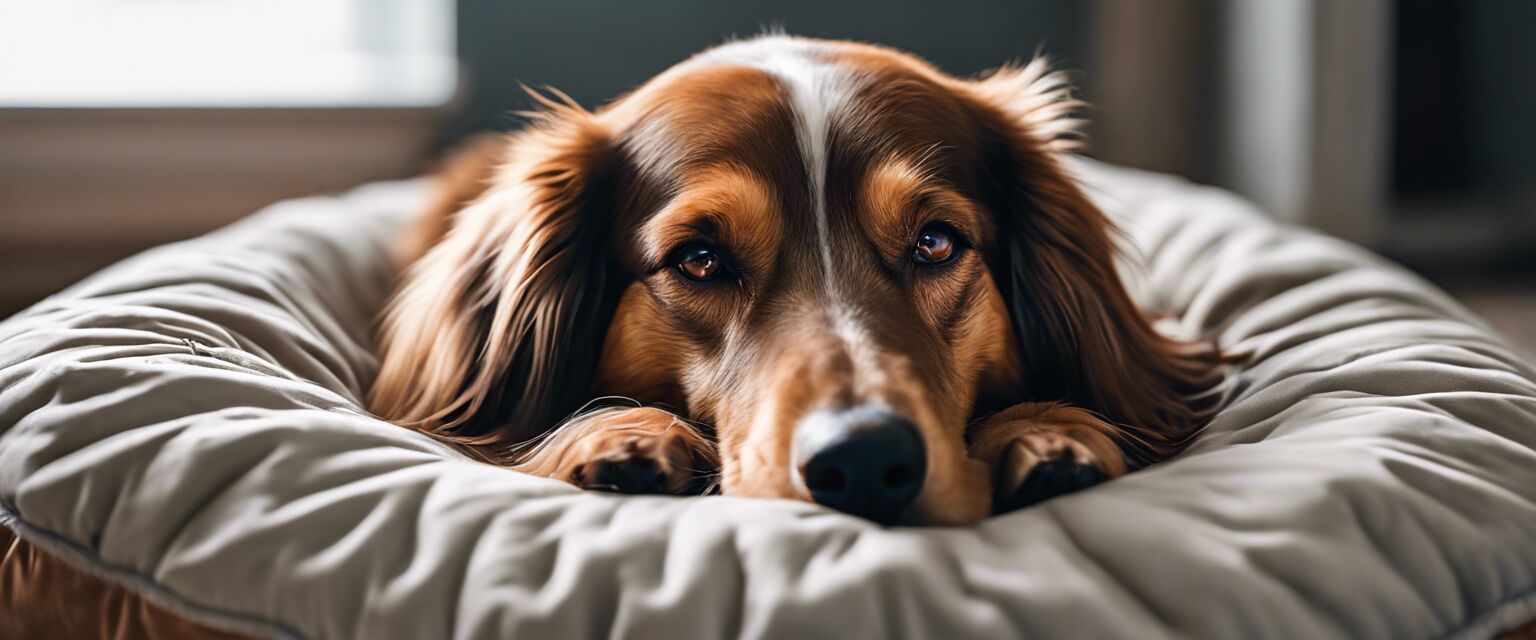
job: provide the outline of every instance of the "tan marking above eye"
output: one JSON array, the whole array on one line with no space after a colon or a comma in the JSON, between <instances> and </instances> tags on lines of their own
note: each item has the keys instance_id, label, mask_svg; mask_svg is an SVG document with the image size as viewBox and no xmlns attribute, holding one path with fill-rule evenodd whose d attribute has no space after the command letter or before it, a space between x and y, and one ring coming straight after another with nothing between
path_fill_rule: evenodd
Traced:
<instances>
[{"instance_id":1,"label":"tan marking above eye","mask_svg":"<svg viewBox=\"0 0 1536 640\"><path fill-rule=\"evenodd\" d=\"M933 177L935 172L901 157L882 162L872 170L862 185L859 215L865 219L872 238L890 260L904 263L908 261L922 265L938 265L953 262L971 247L985 247L991 227L976 204L949 185ZM943 231L926 240L924 235L936 230Z\"/></svg>"},{"instance_id":2,"label":"tan marking above eye","mask_svg":"<svg viewBox=\"0 0 1536 640\"><path fill-rule=\"evenodd\" d=\"M730 166L699 169L686 177L686 186L661 210L644 222L637 235L637 252L641 265L650 269L676 268L680 275L689 276L682 268L683 250L699 247L713 250L717 269L742 275L760 273L771 268L779 240L781 218L777 215L770 190L751 172Z\"/></svg>"}]
</instances>

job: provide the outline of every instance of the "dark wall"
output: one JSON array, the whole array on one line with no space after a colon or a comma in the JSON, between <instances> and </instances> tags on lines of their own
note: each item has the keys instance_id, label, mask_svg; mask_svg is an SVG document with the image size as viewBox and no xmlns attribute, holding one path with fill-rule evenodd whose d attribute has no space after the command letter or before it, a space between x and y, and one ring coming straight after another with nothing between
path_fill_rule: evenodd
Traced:
<instances>
[{"instance_id":1,"label":"dark wall","mask_svg":"<svg viewBox=\"0 0 1536 640\"><path fill-rule=\"evenodd\" d=\"M1398 5L1396 34L1394 188L1398 195L1454 196L1479 192L1497 197L1536 198L1536 81L1536 41L1529 32L1536 26L1536 2L1510 2L1503 0L1405 0Z\"/></svg>"},{"instance_id":2,"label":"dark wall","mask_svg":"<svg viewBox=\"0 0 1536 640\"><path fill-rule=\"evenodd\" d=\"M1082 70L1086 51L1087 3L1072 0L896 0L840 2L734 2L723 0L677 0L647 1L597 0L509 2L502 0L461 0L459 4L459 50L468 85L463 116L448 133L450 139L472 130L515 127L517 121L507 112L530 104L517 83L558 87L588 108L596 106L633 87L689 55L734 35L747 37L771 26L799 35L872 41L913 51L952 73L969 74L992 68L1011 59L1028 57L1041 46L1066 66Z\"/></svg>"},{"instance_id":3,"label":"dark wall","mask_svg":"<svg viewBox=\"0 0 1536 640\"><path fill-rule=\"evenodd\" d=\"M1536 38L1532 38L1532 29L1536 27L1536 2L1503 2L1496 0L1465 2L1467 13L1467 71L1471 122L1468 128L1473 148L1472 169L1490 189L1530 192L1536 188Z\"/></svg>"}]
</instances>

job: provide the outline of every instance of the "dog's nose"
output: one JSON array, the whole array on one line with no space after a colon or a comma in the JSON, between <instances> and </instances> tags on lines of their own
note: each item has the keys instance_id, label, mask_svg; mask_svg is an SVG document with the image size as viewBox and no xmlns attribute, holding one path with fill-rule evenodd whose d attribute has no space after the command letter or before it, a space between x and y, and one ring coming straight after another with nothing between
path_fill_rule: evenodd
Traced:
<instances>
[{"instance_id":1,"label":"dog's nose","mask_svg":"<svg viewBox=\"0 0 1536 640\"><path fill-rule=\"evenodd\" d=\"M805 486L816 503L884 524L893 524L920 492L926 471L925 446L915 425L909 420L885 410L856 409L839 413L819 412L807 417L797 428L795 452Z\"/></svg>"}]
</instances>

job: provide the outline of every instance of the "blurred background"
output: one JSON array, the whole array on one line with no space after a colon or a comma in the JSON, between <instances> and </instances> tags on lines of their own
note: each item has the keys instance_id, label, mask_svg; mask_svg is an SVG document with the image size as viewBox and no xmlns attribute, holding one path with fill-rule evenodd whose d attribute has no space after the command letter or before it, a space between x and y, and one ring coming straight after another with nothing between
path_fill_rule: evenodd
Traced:
<instances>
[{"instance_id":1,"label":"blurred background","mask_svg":"<svg viewBox=\"0 0 1536 640\"><path fill-rule=\"evenodd\" d=\"M1092 157L1174 174L1239 191L1282 220L1312 226L1372 248L1439 282L1532 352L1536 350L1536 37L1536 2L1505 0L914 0L727 2L715 0L526 0L0 0L0 318L134 251L208 231L280 198L339 190L366 181L415 175L452 142L474 131L518 126L509 112L529 105L518 84L558 86L586 106L597 106L705 46L775 26L797 34L879 42L915 52L954 74L972 74L1043 51L1073 70L1092 108Z\"/></svg>"}]
</instances>

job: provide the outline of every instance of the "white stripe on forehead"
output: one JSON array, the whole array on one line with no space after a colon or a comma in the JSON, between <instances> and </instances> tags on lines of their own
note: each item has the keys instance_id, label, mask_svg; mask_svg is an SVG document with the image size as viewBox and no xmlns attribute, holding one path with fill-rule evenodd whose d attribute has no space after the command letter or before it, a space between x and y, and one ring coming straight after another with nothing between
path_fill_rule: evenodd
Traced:
<instances>
[{"instance_id":1,"label":"white stripe on forehead","mask_svg":"<svg viewBox=\"0 0 1536 640\"><path fill-rule=\"evenodd\" d=\"M771 35L724 45L703 53L695 59L706 64L740 65L761 70L778 80L788 93L799 147L806 172L814 218L830 327L843 343L849 355L860 363L854 374L856 383L862 379L874 385L882 375L878 363L867 360L873 355L869 334L862 323L858 309L843 299L834 270L830 226L826 195L830 131L835 119L849 107L856 80L848 69L827 61L822 54L830 49L827 45L780 35Z\"/></svg>"},{"instance_id":2,"label":"white stripe on forehead","mask_svg":"<svg viewBox=\"0 0 1536 640\"><path fill-rule=\"evenodd\" d=\"M846 70L825 61L820 54L828 49L825 45L781 35L773 35L723 45L699 55L700 62L747 66L763 71L781 82L788 93L798 142L808 181L826 293L836 303L838 293L833 272L830 227L826 203L826 180L829 149L829 133L833 117L846 106L853 89L852 79Z\"/></svg>"}]
</instances>

